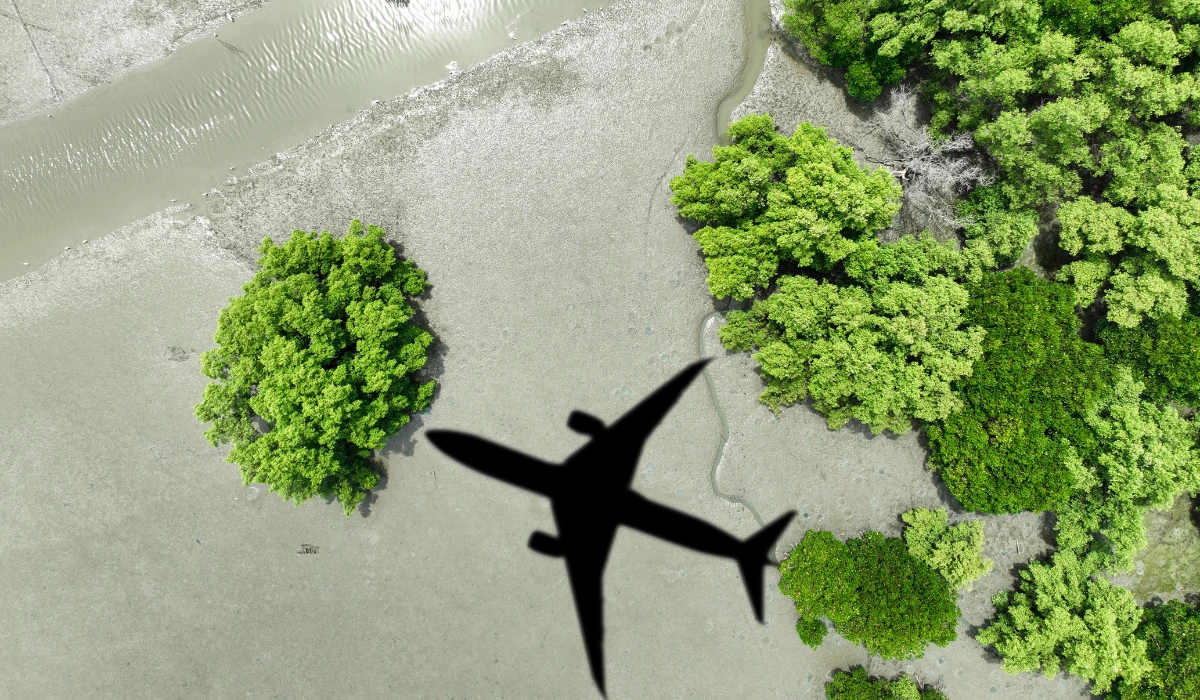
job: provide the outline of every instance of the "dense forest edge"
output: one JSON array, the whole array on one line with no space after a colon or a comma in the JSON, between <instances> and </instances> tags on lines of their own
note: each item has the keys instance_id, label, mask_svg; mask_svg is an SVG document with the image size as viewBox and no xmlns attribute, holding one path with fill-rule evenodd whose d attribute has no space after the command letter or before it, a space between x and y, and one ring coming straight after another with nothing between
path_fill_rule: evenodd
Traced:
<instances>
[{"instance_id":1,"label":"dense forest edge","mask_svg":"<svg viewBox=\"0 0 1200 700\"><path fill-rule=\"evenodd\" d=\"M727 350L752 352L766 386L760 400L774 411L806 401L836 430L854 419L875 433L923 430L930 447L929 463L964 510L988 514L1053 512L1056 550L1022 570L1014 589L995 596L996 616L974 636L1000 653L1007 672L1072 673L1090 682L1093 694L1115 698L1200 698L1200 612L1195 601L1139 606L1130 592L1105 578L1132 570L1136 554L1147 545L1142 515L1200 491L1200 465L1194 409L1200 400L1200 157L1191 144L1200 142L1200 4L1176 0L973 2L966 0L785 0L782 27L820 63L843 70L848 95L871 103L889 89L905 97L915 87L931 117L897 169L865 169L818 125L802 122L791 135L780 134L768 114L750 114L729 126L730 146L715 146L711 163L690 156L670 187L681 217L693 223L713 296L737 303L719 334ZM902 539L869 532L841 543L829 532L809 531L781 565L781 590L796 602L800 638L815 647L826 634L825 617L845 638L884 658L910 658L954 639L954 589L970 578L930 565L929 548L909 543L910 522ZM925 231L887 243L879 239L901 208L951 195L950 237ZM917 688L840 673L827 686L828 697L924 697ZM988 565L966 532L944 545L977 571ZM945 512L939 525L925 516L924 528L946 537Z\"/></svg>"}]
</instances>

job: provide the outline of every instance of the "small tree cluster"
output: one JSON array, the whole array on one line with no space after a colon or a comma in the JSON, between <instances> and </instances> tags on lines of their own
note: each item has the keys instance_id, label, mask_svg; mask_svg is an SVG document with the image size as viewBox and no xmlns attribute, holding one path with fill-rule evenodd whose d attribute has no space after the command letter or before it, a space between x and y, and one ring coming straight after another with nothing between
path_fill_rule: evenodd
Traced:
<instances>
[{"instance_id":1,"label":"small tree cluster","mask_svg":"<svg viewBox=\"0 0 1200 700\"><path fill-rule=\"evenodd\" d=\"M939 572L955 590L970 589L972 583L988 573L993 567L993 561L982 557L983 539L983 522L978 520L962 522L952 527L948 525L948 517L944 508L932 509L917 508L904 513L901 518L906 524L903 535L910 554Z\"/></svg>"},{"instance_id":2,"label":"small tree cluster","mask_svg":"<svg viewBox=\"0 0 1200 700\"><path fill-rule=\"evenodd\" d=\"M1143 616L1130 592L1102 578L1094 578L1095 568L1065 548L1054 553L1049 562L1036 562L1021 572L1021 580L1015 592L1001 592L992 599L997 608L997 617L975 635L980 644L995 646L1003 658L1003 668L1010 673L1042 670L1047 679L1064 670L1093 682L1092 693L1105 694L1119 678L1136 685L1154 667L1147 657L1147 642L1134 634Z\"/></svg>"},{"instance_id":3,"label":"small tree cluster","mask_svg":"<svg viewBox=\"0 0 1200 700\"><path fill-rule=\"evenodd\" d=\"M316 495L338 498L348 517L379 479L369 460L372 452L430 403L435 384L414 377L424 365L433 336L410 320L414 313L406 297L422 294L427 285L424 273L409 260L399 260L383 238L383 229L354 220L346 237L337 240L327 230L318 236L297 230L283 247L264 239L257 274L220 314L215 340L218 347L201 354L202 372L212 380L195 412L198 420L214 423L205 435L212 445L233 442L227 461L239 464L244 484L260 481L298 505ZM270 427L263 433L254 424L257 417Z\"/></svg>"},{"instance_id":4,"label":"small tree cluster","mask_svg":"<svg viewBox=\"0 0 1200 700\"><path fill-rule=\"evenodd\" d=\"M826 683L825 688L827 700L947 700L946 696L938 690L930 687L921 688L910 676L902 675L893 681L869 676L863 667L856 667L848 671L835 670L831 681Z\"/></svg>"},{"instance_id":5,"label":"small tree cluster","mask_svg":"<svg viewBox=\"0 0 1200 700\"><path fill-rule=\"evenodd\" d=\"M862 643L870 652L885 658L899 659L923 656L925 646L930 643L944 646L956 639L955 626L960 615L953 592L943 577L931 567L912 556L901 538L887 538L879 532L865 532L862 537L842 542L826 531L809 531L781 564L780 590L794 600L799 617L797 630L802 640L814 648L820 644L827 631L822 618L828 618L840 634L851 642Z\"/></svg>"}]
</instances>

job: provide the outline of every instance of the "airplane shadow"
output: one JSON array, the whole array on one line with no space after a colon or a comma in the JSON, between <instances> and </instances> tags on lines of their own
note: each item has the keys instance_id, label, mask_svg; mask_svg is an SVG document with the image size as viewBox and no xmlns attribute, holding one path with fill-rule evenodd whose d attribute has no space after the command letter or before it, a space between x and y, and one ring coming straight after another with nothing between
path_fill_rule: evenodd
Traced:
<instances>
[{"instance_id":1,"label":"airplane shadow","mask_svg":"<svg viewBox=\"0 0 1200 700\"><path fill-rule=\"evenodd\" d=\"M541 554L565 560L592 676L602 695L606 694L603 655L602 579L617 528L624 525L699 552L735 559L758 621L763 622L763 567L779 565L770 558L777 540L796 513L788 512L743 541L704 520L645 499L630 487L645 442L709 360L704 359L690 365L611 425L579 410L568 416L567 427L593 438L559 465L548 463L477 436L450 430L431 430L425 434L438 449L465 466L512 485L549 497L558 533L533 532L527 546Z\"/></svg>"}]
</instances>

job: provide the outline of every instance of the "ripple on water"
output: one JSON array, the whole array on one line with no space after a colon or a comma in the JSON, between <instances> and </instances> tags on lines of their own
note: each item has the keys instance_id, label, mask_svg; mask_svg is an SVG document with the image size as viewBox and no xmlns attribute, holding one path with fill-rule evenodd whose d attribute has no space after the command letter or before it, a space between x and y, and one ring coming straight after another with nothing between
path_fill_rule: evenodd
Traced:
<instances>
[{"instance_id":1,"label":"ripple on water","mask_svg":"<svg viewBox=\"0 0 1200 700\"><path fill-rule=\"evenodd\" d=\"M29 119L0 129L0 273L1 280L24 272L20 260L46 261L67 242L106 233L131 220L163 208L172 197L187 201L217 182L230 165L249 165L296 143L381 98L386 99L447 77L447 64L462 70L511 45L510 31L525 41L569 18L581 16L585 0L452 0L403 6L371 0L298 0L268 5L225 26L216 37L186 45L165 62L129 74L114 83L88 93L47 119ZM55 226L44 226L48 212L54 213Z\"/></svg>"}]
</instances>

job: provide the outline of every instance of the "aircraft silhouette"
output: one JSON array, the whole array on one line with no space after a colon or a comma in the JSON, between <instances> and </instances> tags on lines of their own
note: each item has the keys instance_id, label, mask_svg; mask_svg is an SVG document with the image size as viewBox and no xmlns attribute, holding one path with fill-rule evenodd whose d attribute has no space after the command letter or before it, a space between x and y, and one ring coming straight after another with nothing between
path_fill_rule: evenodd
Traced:
<instances>
[{"instance_id":1,"label":"aircraft silhouette","mask_svg":"<svg viewBox=\"0 0 1200 700\"><path fill-rule=\"evenodd\" d=\"M498 479L550 497L559 537L536 530L529 539L529 548L542 554L565 559L592 675L602 695L606 695L602 647L603 630L601 581L618 525L623 524L694 550L736 559L758 622L763 620L763 567L779 565L767 556L796 511L789 512L743 541L700 519L647 500L630 487L644 443L707 362L707 358L689 366L607 428L600 419L577 410L570 414L566 425L575 431L594 437L559 467L478 437L457 431L429 430L426 435L442 452L471 468Z\"/></svg>"}]
</instances>

